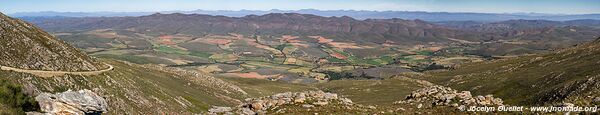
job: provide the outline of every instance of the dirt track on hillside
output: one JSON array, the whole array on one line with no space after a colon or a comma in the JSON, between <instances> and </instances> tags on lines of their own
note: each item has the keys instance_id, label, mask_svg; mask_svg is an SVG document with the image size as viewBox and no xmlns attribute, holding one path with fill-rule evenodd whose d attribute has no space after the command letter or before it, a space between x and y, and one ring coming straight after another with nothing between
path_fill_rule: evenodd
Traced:
<instances>
[{"instance_id":1,"label":"dirt track on hillside","mask_svg":"<svg viewBox=\"0 0 600 115\"><path fill-rule=\"evenodd\" d=\"M8 71L12 71L26 73L32 74L41 77L51 77L62 76L67 74L76 75L82 75L86 76L93 75L98 75L104 72L110 71L114 69L115 68L111 65L105 64L109 66L109 68L103 70L93 71L77 72L59 71L52 71L34 70L29 70L16 68L4 66L0 65L0 70Z\"/></svg>"}]
</instances>

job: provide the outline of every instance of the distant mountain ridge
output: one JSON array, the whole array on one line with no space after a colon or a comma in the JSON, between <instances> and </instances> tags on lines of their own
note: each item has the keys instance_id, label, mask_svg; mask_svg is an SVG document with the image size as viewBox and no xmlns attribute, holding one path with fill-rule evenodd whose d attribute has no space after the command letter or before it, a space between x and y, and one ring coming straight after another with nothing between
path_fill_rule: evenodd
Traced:
<instances>
[{"instance_id":1,"label":"distant mountain ridge","mask_svg":"<svg viewBox=\"0 0 600 115\"><path fill-rule=\"evenodd\" d=\"M484 28L487 26L499 26L515 28L522 29L527 29L538 28L551 27L574 26L600 27L600 20L586 19L574 20L562 21L540 20L526 20L521 19L517 20L511 20L496 22L487 23L470 21L456 21L436 22L435 24L441 25L454 28L463 29L479 29Z\"/></svg>"},{"instance_id":2,"label":"distant mountain ridge","mask_svg":"<svg viewBox=\"0 0 600 115\"><path fill-rule=\"evenodd\" d=\"M220 15L231 17L241 17L249 15L263 15L271 13L291 13L310 14L327 17L334 16L338 17L345 16L353 17L353 18L361 20L368 19L387 19L394 18L411 19L409 20L417 19L436 22L439 21L480 21L484 22L501 21L521 19L532 20L543 20L562 21L584 19L593 19L600 20L600 14L551 14L529 13L479 13L457 12L435 12L413 11L368 11L360 10L362 11L350 10L320 10L312 9L290 10L280 10L274 9L269 11L257 10L241 10L237 11L227 10L205 10L183 11L159 11L159 13L172 13L195 14ZM149 15L156 12L58 12L46 11L44 12L23 12L11 14L9 15L16 17L52 17L56 16L71 17L114 17L137 16Z\"/></svg>"},{"instance_id":3,"label":"distant mountain ridge","mask_svg":"<svg viewBox=\"0 0 600 115\"><path fill-rule=\"evenodd\" d=\"M403 41L408 44L415 41L428 42L431 40L444 40L432 38L453 37L455 31L420 20L386 19L379 19L357 20L350 17L325 17L308 14L286 13L275 13L263 15L250 15L242 17L234 17L216 16L197 14L183 14L179 13L167 14L156 13L152 15L136 17L99 17L77 18L45 19L39 20L33 19L28 21L33 23L49 31L55 32L66 31L87 31L99 29L132 29L139 32L157 34L156 32L163 34L183 34L201 36L208 34L220 34L237 33L249 35L257 35L261 34L274 35L322 35L326 37L332 37L332 39L343 38L347 41L349 40L359 42L363 41L383 43L387 39L395 41Z\"/></svg>"}]
</instances>

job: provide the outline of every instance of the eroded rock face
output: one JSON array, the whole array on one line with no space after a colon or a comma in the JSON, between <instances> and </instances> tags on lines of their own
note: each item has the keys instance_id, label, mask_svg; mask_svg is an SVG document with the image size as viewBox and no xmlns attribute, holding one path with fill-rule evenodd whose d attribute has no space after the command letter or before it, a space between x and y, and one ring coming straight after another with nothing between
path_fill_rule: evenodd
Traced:
<instances>
[{"instance_id":1,"label":"eroded rock face","mask_svg":"<svg viewBox=\"0 0 600 115\"><path fill-rule=\"evenodd\" d=\"M472 96L469 91L463 91L459 92L456 90L447 87L435 85L436 86L432 86L414 91L405 98L407 99L400 101L394 103L399 104L413 104L417 103L421 104L425 103L425 105L440 106L451 106L455 107L466 106L503 106L503 101L499 98L494 98L493 95L480 96Z\"/></svg>"},{"instance_id":2,"label":"eroded rock face","mask_svg":"<svg viewBox=\"0 0 600 115\"><path fill-rule=\"evenodd\" d=\"M37 96L36 99L40 105L42 111L46 113L53 114L76 114L80 115L93 113L96 114L106 112L108 107L106 100L90 90L84 89L85 90L73 91L68 91L61 93L53 94L47 93L43 93Z\"/></svg>"},{"instance_id":3,"label":"eroded rock face","mask_svg":"<svg viewBox=\"0 0 600 115\"><path fill-rule=\"evenodd\" d=\"M273 109L283 105L301 105L305 108L312 108L321 106L325 106L331 103L340 103L344 105L354 105L350 99L340 97L336 94L332 93L326 93L322 91L307 91L305 92L299 92L293 93L291 92L281 93L265 97L257 98L252 98L246 99L244 103L234 108L224 107L219 107L215 106L209 110L210 114L237 114L252 115L258 113L262 114L266 114L267 110Z\"/></svg>"}]
</instances>

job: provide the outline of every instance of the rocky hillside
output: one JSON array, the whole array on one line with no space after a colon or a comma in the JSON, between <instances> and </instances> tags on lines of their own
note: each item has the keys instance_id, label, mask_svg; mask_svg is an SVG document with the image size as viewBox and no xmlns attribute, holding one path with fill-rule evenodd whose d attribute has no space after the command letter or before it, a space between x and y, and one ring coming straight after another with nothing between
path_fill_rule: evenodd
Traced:
<instances>
[{"instance_id":1,"label":"rocky hillside","mask_svg":"<svg viewBox=\"0 0 600 115\"><path fill-rule=\"evenodd\" d=\"M77 49L60 40L32 25L21 20L12 18L0 13L0 65L24 69L40 70L63 71L88 71L99 70L107 68L106 66L99 63Z\"/></svg>"},{"instance_id":2,"label":"rocky hillside","mask_svg":"<svg viewBox=\"0 0 600 115\"><path fill-rule=\"evenodd\" d=\"M600 39L593 42L566 49L553 53L538 55L520 57L490 62L486 62L467 64L460 67L455 70L443 72L431 72L424 76L417 77L415 78L425 79L440 84L463 90L469 90L477 94L492 94L503 99L507 104L518 105L537 105L554 104L564 102L573 103L577 105L590 105L599 104L595 99L599 98L600 78L600 68L596 65L600 64Z\"/></svg>"},{"instance_id":3,"label":"rocky hillside","mask_svg":"<svg viewBox=\"0 0 600 115\"><path fill-rule=\"evenodd\" d=\"M252 86L239 87L246 83L237 82L233 83L191 71L187 71L175 68L170 68L153 65L141 65L118 61L108 60L102 60L102 61L114 66L115 70L104 73L100 75L88 76L67 75L62 77L42 78L33 75L15 72L5 71L0 71L0 79L4 79L22 85L25 93L34 97L46 93L57 93L72 90L74 91L88 89L105 99L108 104L106 114L155 114L172 113L183 114L204 113L212 106L231 106L239 104L245 98L266 96L287 91L295 91L312 90L313 88L293 84L251 82L260 84L252 84Z\"/></svg>"}]
</instances>

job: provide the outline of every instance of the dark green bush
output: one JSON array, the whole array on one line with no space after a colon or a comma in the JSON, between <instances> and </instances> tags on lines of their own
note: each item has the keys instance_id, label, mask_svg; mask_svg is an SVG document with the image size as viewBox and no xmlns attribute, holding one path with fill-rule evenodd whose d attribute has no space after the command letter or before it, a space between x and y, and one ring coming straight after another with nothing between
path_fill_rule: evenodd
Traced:
<instances>
[{"instance_id":1,"label":"dark green bush","mask_svg":"<svg viewBox=\"0 0 600 115\"><path fill-rule=\"evenodd\" d=\"M23 113L29 111L39 111L39 107L40 108L38 104L33 97L27 95L23 93L22 88L23 87L10 81L5 79L0 79L0 104L7 106L12 109L13 112L19 113Z\"/></svg>"}]
</instances>

